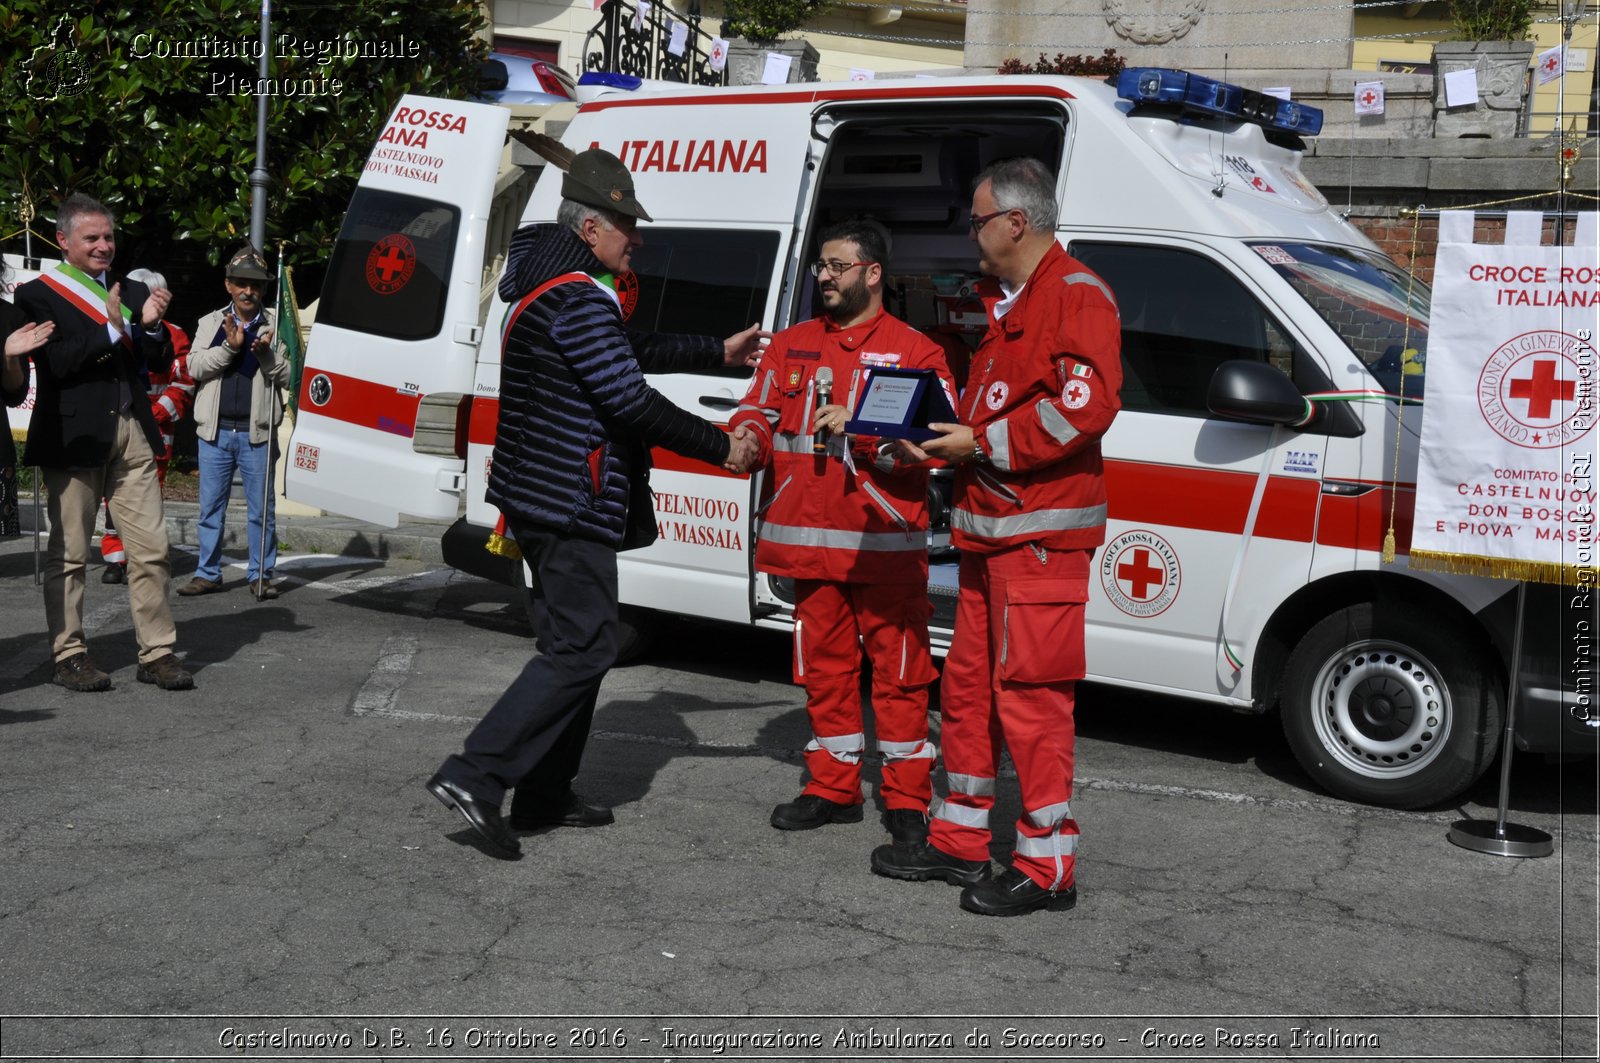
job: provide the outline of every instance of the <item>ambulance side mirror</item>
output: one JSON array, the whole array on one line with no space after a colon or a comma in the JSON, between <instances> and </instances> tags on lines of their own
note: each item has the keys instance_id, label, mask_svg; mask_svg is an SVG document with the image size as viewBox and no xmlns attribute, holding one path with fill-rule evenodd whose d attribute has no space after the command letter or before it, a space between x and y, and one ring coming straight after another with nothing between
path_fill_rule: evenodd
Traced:
<instances>
[{"instance_id":1,"label":"ambulance side mirror","mask_svg":"<svg viewBox=\"0 0 1600 1063\"><path fill-rule=\"evenodd\" d=\"M1208 387L1207 406L1212 413L1222 417L1256 424L1297 425L1306 419L1308 401L1285 373L1266 363L1242 360L1228 360L1217 366Z\"/></svg>"}]
</instances>

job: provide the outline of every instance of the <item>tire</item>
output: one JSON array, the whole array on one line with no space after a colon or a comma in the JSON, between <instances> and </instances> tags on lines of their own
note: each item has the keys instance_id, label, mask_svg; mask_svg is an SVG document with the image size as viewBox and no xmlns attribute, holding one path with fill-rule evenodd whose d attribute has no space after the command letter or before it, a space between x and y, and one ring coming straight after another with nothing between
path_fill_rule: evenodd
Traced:
<instances>
[{"instance_id":1,"label":"tire","mask_svg":"<svg viewBox=\"0 0 1600 1063\"><path fill-rule=\"evenodd\" d=\"M1493 760L1503 723L1504 689L1490 649L1476 633L1413 605L1362 603L1335 612L1312 627L1290 654L1285 667L1280 704L1283 729L1295 757L1316 782L1338 796L1366 803L1409 809L1438 804L1457 796L1479 778Z\"/></svg>"},{"instance_id":2,"label":"tire","mask_svg":"<svg viewBox=\"0 0 1600 1063\"><path fill-rule=\"evenodd\" d=\"M617 666L631 664L646 655L651 649L660 626L658 615L652 611L624 604L619 609L617 633L618 645ZM546 648L537 642L538 622L537 617L541 609L539 598L528 588L528 574L526 564L520 559L512 563L514 584L523 605L529 632L535 639L540 653Z\"/></svg>"}]
</instances>

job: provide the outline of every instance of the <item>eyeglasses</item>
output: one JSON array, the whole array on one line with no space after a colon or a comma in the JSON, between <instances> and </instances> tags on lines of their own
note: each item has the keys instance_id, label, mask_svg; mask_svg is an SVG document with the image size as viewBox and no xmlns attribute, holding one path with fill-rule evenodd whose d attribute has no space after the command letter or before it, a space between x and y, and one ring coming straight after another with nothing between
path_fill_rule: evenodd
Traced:
<instances>
[{"instance_id":1,"label":"eyeglasses","mask_svg":"<svg viewBox=\"0 0 1600 1063\"><path fill-rule=\"evenodd\" d=\"M1008 213L1017 208L1011 208L1009 209L999 210L985 215L969 217L969 225L973 234L977 233L990 221L995 218Z\"/></svg>"},{"instance_id":2,"label":"eyeglasses","mask_svg":"<svg viewBox=\"0 0 1600 1063\"><path fill-rule=\"evenodd\" d=\"M811 264L810 269L814 276L820 277L825 270L831 277L838 278L854 267L873 264L869 262L843 262L835 260L820 260Z\"/></svg>"}]
</instances>

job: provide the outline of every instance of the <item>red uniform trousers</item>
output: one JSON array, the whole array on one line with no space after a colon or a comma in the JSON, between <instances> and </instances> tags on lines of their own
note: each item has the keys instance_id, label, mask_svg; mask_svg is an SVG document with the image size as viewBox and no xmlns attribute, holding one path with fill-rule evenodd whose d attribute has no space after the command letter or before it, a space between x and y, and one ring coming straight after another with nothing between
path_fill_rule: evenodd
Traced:
<instances>
[{"instance_id":1,"label":"red uniform trousers","mask_svg":"<svg viewBox=\"0 0 1600 1063\"><path fill-rule=\"evenodd\" d=\"M860 760L865 747L860 675L861 643L872 665L872 697L877 745L884 758L881 791L886 809L926 810L931 796L930 772L938 750L928 740L927 691L935 676L927 635L930 606L922 587L914 585L845 583L797 579L794 677L807 691L807 708L814 736L803 753L811 777L802 791L847 806L862 803Z\"/></svg>"},{"instance_id":2,"label":"red uniform trousers","mask_svg":"<svg viewBox=\"0 0 1600 1063\"><path fill-rule=\"evenodd\" d=\"M1042 550L1030 544L991 554L963 553L954 639L944 667L941 694L941 735L950 796L933 804L929 839L938 850L963 859L988 860L991 834L988 821L994 803L996 770L1001 741L1009 750L1019 778L1023 812L1017 823L1013 865L1046 889L1063 889L1072 884L1079 829L1069 807L1073 779L1075 681L1084 675L1084 616L1092 550Z\"/></svg>"}]
</instances>

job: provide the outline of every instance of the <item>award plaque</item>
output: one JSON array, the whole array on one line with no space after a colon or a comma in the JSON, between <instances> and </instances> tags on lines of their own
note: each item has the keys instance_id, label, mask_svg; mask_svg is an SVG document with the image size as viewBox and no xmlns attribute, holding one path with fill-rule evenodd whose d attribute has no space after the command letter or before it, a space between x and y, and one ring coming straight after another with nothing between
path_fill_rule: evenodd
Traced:
<instances>
[{"instance_id":1,"label":"award plaque","mask_svg":"<svg viewBox=\"0 0 1600 1063\"><path fill-rule=\"evenodd\" d=\"M935 371L931 369L909 369L885 367L872 369L855 407L852 419L845 424L845 431L849 433L919 441L935 438L943 433L927 428L930 423L955 423L957 419Z\"/></svg>"}]
</instances>

